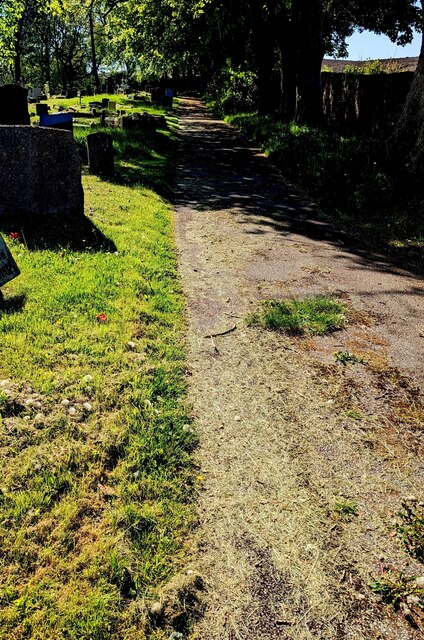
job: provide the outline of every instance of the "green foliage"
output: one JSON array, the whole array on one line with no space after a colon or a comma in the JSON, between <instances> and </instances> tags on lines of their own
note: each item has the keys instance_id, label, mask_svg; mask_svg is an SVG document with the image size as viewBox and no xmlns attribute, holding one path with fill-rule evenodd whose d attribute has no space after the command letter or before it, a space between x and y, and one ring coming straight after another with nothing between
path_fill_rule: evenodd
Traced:
<instances>
[{"instance_id":1,"label":"green foliage","mask_svg":"<svg viewBox=\"0 0 424 640\"><path fill-rule=\"evenodd\" d=\"M214 76L213 80L208 84L206 100L208 104L218 115L233 114L242 111L254 111L257 103L257 96L256 79L255 74L249 71L244 71L240 69L233 69L228 65Z\"/></svg>"},{"instance_id":2,"label":"green foliage","mask_svg":"<svg viewBox=\"0 0 424 640\"><path fill-rule=\"evenodd\" d=\"M414 498L409 500L405 500L402 504L402 509L398 515L399 520L396 524L396 530L405 547L409 553L421 562L424 562L424 504L419 502Z\"/></svg>"},{"instance_id":3,"label":"green foliage","mask_svg":"<svg viewBox=\"0 0 424 640\"><path fill-rule=\"evenodd\" d=\"M247 319L248 325L262 327L267 329L278 330L291 335L322 335L342 328L345 323L345 306L333 298L321 296L316 298L308 298L303 300L293 299L285 301L272 300L263 302L261 311L251 314Z\"/></svg>"},{"instance_id":4,"label":"green foliage","mask_svg":"<svg viewBox=\"0 0 424 640\"><path fill-rule=\"evenodd\" d=\"M385 72L385 67L380 60L368 60L362 64L355 65L351 64L345 65L343 69L343 73L350 74L360 74L369 75L380 74Z\"/></svg>"},{"instance_id":5,"label":"green foliage","mask_svg":"<svg viewBox=\"0 0 424 640\"><path fill-rule=\"evenodd\" d=\"M358 516L358 509L356 503L353 501L340 498L336 500L336 501L333 507L333 511L340 516L343 520L350 520L354 516Z\"/></svg>"},{"instance_id":6,"label":"green foliage","mask_svg":"<svg viewBox=\"0 0 424 640\"><path fill-rule=\"evenodd\" d=\"M382 597L383 602L390 605L396 610L405 607L408 609L412 597L414 602L420 609L424 609L424 588L418 585L414 576L406 576L404 573L392 570L386 571L370 585L371 590Z\"/></svg>"},{"instance_id":7,"label":"green foliage","mask_svg":"<svg viewBox=\"0 0 424 640\"><path fill-rule=\"evenodd\" d=\"M335 361L344 365L351 364L362 364L366 366L367 362L364 358L359 357L352 353L347 351L339 351L334 353Z\"/></svg>"}]
</instances>

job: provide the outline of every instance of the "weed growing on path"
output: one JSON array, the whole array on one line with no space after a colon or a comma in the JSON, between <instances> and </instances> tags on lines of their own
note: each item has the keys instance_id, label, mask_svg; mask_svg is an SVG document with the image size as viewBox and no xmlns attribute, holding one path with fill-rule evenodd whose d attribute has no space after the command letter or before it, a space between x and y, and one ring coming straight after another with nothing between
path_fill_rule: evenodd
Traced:
<instances>
[{"instance_id":1,"label":"weed growing on path","mask_svg":"<svg viewBox=\"0 0 424 640\"><path fill-rule=\"evenodd\" d=\"M402 509L398 515L399 521L396 525L396 530L405 547L409 553L421 562L424 562L424 504L414 499L406 500L402 503Z\"/></svg>"},{"instance_id":2,"label":"weed growing on path","mask_svg":"<svg viewBox=\"0 0 424 640\"><path fill-rule=\"evenodd\" d=\"M250 314L247 319L248 325L274 330L278 330L291 335L321 335L341 329L345 324L345 318L346 308L342 303L330 297L320 296L315 298L297 299L292 299L284 301L272 300L263 302L260 311Z\"/></svg>"}]
</instances>

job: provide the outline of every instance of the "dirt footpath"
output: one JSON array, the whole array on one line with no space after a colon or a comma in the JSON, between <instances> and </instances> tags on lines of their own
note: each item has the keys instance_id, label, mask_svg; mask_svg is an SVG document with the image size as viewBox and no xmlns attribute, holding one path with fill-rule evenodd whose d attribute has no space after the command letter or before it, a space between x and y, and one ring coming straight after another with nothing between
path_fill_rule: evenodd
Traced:
<instances>
[{"instance_id":1,"label":"dirt footpath","mask_svg":"<svg viewBox=\"0 0 424 640\"><path fill-rule=\"evenodd\" d=\"M198 456L204 488L200 495L200 525L192 565L205 578L205 613L192 635L199 640L332 639L399 640L424 637L420 608L412 606L407 617L385 605L368 585L393 570L424 576L424 567L406 553L392 527L404 497L413 494L424 497L423 434L423 403L419 388L424 378L424 283L409 273L349 251L338 232L320 219L312 207L286 185L267 159L227 125L213 119L197 100L184 100L181 109L181 154L176 220L182 281L188 298L188 336L191 400L201 441ZM338 294L349 307L348 329L320 339L292 339L246 326L244 319L260 300L326 292ZM348 351L367 360L368 366L336 364L335 351ZM339 505L354 504L354 514L339 513Z\"/></svg>"}]
</instances>

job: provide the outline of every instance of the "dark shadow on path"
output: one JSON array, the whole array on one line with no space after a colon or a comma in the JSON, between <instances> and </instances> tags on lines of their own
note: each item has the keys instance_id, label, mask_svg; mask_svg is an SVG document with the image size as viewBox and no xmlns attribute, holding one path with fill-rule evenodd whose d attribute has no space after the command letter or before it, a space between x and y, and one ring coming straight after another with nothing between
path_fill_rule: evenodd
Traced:
<instances>
[{"instance_id":1,"label":"dark shadow on path","mask_svg":"<svg viewBox=\"0 0 424 640\"><path fill-rule=\"evenodd\" d=\"M215 120L205 107L200 106L199 102L185 101L179 110L184 122L180 137L182 157L179 171L181 188L177 195L178 205L190 207L198 211L218 211L231 208L241 224L258 224L257 229L246 233L265 234L269 228L287 238L292 233L317 241L324 241L344 250L337 259L351 262L351 269L358 265L390 273L400 274L406 277L410 274L395 264L396 258L371 253L361 247L353 237L325 219L315 206L283 180L282 175L266 157L237 131L223 122ZM414 273L423 273L424 264L407 265Z\"/></svg>"}]
</instances>

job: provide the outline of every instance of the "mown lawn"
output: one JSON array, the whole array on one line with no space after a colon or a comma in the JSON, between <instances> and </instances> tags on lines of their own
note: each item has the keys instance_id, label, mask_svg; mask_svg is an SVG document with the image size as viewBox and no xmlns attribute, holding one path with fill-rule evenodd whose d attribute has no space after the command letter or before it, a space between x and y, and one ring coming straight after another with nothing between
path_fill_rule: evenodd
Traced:
<instances>
[{"instance_id":1,"label":"mown lawn","mask_svg":"<svg viewBox=\"0 0 424 640\"><path fill-rule=\"evenodd\" d=\"M6 300L0 314L0 440L2 469L0 487L0 639L68 640L166 638L172 628L165 619L156 625L147 614L157 590L180 568L187 550L184 539L195 518L191 500L195 487L195 472L190 453L195 443L185 399L184 328L184 303L177 274L171 205L168 200L175 149L175 118L170 115L168 128L147 141L141 134L113 130L117 171L113 182L87 175L83 176L86 220L75 224L68 220L28 222L10 219L2 221L1 229L22 272L20 276L2 289ZM91 128L75 133L80 147ZM8 237L13 231L21 234L16 241Z\"/></svg>"}]
</instances>

